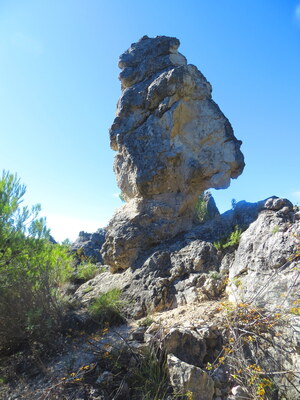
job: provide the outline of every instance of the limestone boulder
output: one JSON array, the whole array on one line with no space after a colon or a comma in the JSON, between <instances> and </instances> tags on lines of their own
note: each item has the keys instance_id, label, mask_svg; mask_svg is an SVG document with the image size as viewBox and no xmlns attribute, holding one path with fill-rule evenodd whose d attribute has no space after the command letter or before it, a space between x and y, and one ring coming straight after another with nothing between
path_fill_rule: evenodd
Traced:
<instances>
[{"instance_id":1,"label":"limestone boulder","mask_svg":"<svg viewBox=\"0 0 300 400\"><path fill-rule=\"evenodd\" d=\"M265 206L257 218L241 236L240 242L229 269L229 277L231 283L228 287L229 299L235 302L241 301L251 303L268 309L285 308L290 308L298 298L300 288L297 251L299 245L300 223L295 217L292 205L288 200L279 198L270 198L265 202Z\"/></svg>"},{"instance_id":2,"label":"limestone boulder","mask_svg":"<svg viewBox=\"0 0 300 400\"><path fill-rule=\"evenodd\" d=\"M172 328L168 333L163 339L162 344L167 354L173 354L181 360L185 362L199 367L203 367L203 360L207 353L207 349L206 342L201 336L198 332L189 329L177 328Z\"/></svg>"},{"instance_id":3,"label":"limestone boulder","mask_svg":"<svg viewBox=\"0 0 300 400\"><path fill-rule=\"evenodd\" d=\"M195 204L200 194L208 188L225 188L229 186L231 178L238 178L244 167L243 155L240 150L241 142L236 139L231 126L228 120L211 97L211 85L195 66L187 64L186 58L178 52L179 39L162 36L151 38L145 36L138 42L133 44L120 58L122 93L117 106L117 114L110 130L111 148L116 151L114 169L118 184L127 203L116 213L109 224L103 251L104 261L111 266L114 271L127 268L135 262L140 252L191 228L195 220Z\"/></svg>"},{"instance_id":4,"label":"limestone boulder","mask_svg":"<svg viewBox=\"0 0 300 400\"><path fill-rule=\"evenodd\" d=\"M178 358L172 354L168 354L167 359L167 364L171 383L175 390L179 391L183 393L191 392L193 400L212 400L214 395L215 388L214 387L214 383L211 377L204 371L200 368L182 361Z\"/></svg>"}]
</instances>

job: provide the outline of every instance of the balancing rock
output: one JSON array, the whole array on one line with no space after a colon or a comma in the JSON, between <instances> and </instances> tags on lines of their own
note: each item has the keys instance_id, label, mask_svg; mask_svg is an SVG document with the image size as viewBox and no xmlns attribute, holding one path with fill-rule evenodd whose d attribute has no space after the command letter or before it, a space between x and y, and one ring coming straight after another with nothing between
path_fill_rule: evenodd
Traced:
<instances>
[{"instance_id":1,"label":"balancing rock","mask_svg":"<svg viewBox=\"0 0 300 400\"><path fill-rule=\"evenodd\" d=\"M119 62L122 93L117 105L116 117L110 130L111 148L116 151L114 167L118 185L126 202L114 215L107 229L106 241L102 249L104 260L114 271L127 268L133 265L140 253L155 244L159 243L191 228L195 222L195 203L202 192L210 188L225 188L229 186L231 178L236 178L242 173L244 166L244 159L240 149L241 142L235 138L231 125L211 96L211 85L196 67L187 63L186 58L178 52L179 39L163 36L152 38L145 36L121 55Z\"/></svg>"}]
</instances>

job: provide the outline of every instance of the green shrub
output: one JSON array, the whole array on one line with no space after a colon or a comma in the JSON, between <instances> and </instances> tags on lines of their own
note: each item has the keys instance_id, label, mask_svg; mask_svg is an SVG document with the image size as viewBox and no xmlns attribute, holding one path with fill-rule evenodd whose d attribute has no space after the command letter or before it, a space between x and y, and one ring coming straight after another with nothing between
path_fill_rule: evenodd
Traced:
<instances>
[{"instance_id":1,"label":"green shrub","mask_svg":"<svg viewBox=\"0 0 300 400\"><path fill-rule=\"evenodd\" d=\"M222 274L220 272L216 271L209 271L208 274L211 279L216 280L221 280L222 278Z\"/></svg>"},{"instance_id":2,"label":"green shrub","mask_svg":"<svg viewBox=\"0 0 300 400\"><path fill-rule=\"evenodd\" d=\"M208 217L207 202L206 204L205 197L205 192L199 196L199 197L196 203L195 207L197 220L200 222L204 222L207 221Z\"/></svg>"},{"instance_id":3,"label":"green shrub","mask_svg":"<svg viewBox=\"0 0 300 400\"><path fill-rule=\"evenodd\" d=\"M89 307L89 311L92 318L98 323L102 326L106 324L111 325L115 325L119 323L123 322L124 319L121 314L122 310L122 302L120 299L121 292L120 289L113 289L105 293L101 294L98 298L95 299L93 303Z\"/></svg>"},{"instance_id":4,"label":"green shrub","mask_svg":"<svg viewBox=\"0 0 300 400\"><path fill-rule=\"evenodd\" d=\"M123 203L126 202L124 195L124 193L122 192L120 193L119 194L119 198Z\"/></svg>"},{"instance_id":5,"label":"green shrub","mask_svg":"<svg viewBox=\"0 0 300 400\"><path fill-rule=\"evenodd\" d=\"M26 190L25 186L21 184L17 176L4 171L0 180L0 329L0 354L4 352L11 353L24 344L30 345L35 342L47 342L59 327L62 313L62 304L58 289L59 285L70 277L73 272L72 259L65 246L51 244L49 240L50 235L43 218L37 218L41 207L37 205L30 209L26 207L19 207Z\"/></svg>"},{"instance_id":6,"label":"green shrub","mask_svg":"<svg viewBox=\"0 0 300 400\"><path fill-rule=\"evenodd\" d=\"M91 286L87 286L87 287L83 289L83 293L86 294L92 291L93 291L94 288Z\"/></svg>"},{"instance_id":7,"label":"green shrub","mask_svg":"<svg viewBox=\"0 0 300 400\"><path fill-rule=\"evenodd\" d=\"M141 354L137 355L137 363L131 372L130 381L130 385L134 390L133 398L141 398L145 400L167 400L169 397L170 388L168 376L168 370L166 360L166 355L160 351L152 347ZM136 392L137 397L134 396Z\"/></svg>"},{"instance_id":8,"label":"green shrub","mask_svg":"<svg viewBox=\"0 0 300 400\"><path fill-rule=\"evenodd\" d=\"M153 317L147 316L146 317L139 321L138 320L138 325L141 327L149 327L154 321Z\"/></svg>"},{"instance_id":9,"label":"green shrub","mask_svg":"<svg viewBox=\"0 0 300 400\"><path fill-rule=\"evenodd\" d=\"M234 231L231 233L229 237L222 238L220 241L214 242L214 247L218 250L222 250L232 246L236 246L239 244L241 233L242 235L242 229L241 229L237 226L236 226Z\"/></svg>"},{"instance_id":10,"label":"green shrub","mask_svg":"<svg viewBox=\"0 0 300 400\"><path fill-rule=\"evenodd\" d=\"M95 277L95 276L99 270L95 263L87 262L86 263L82 263L78 265L75 274L75 278L78 279L82 280L85 282Z\"/></svg>"}]
</instances>

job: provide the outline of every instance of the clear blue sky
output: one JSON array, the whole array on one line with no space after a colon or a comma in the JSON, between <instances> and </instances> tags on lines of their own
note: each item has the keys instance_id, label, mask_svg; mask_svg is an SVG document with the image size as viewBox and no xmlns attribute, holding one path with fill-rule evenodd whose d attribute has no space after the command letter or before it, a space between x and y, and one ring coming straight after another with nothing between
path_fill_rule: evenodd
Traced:
<instances>
[{"instance_id":1,"label":"clear blue sky","mask_svg":"<svg viewBox=\"0 0 300 400\"><path fill-rule=\"evenodd\" d=\"M112 169L114 153L110 150L108 130L114 118L117 101L120 95L117 64L119 55L142 36L168 35L178 37L181 42L180 50L191 64L195 64L212 84L214 99L231 122L237 138L242 140L246 164L244 172L227 190L213 191L218 206L222 212L231 207L231 199L255 201L274 195L287 197L294 202L300 202L299 156L300 140L300 0L197 0L173 1L71 0L0 0L0 168L16 172L27 187L26 201L30 204L42 203L42 214L46 216L54 237L58 240L68 237L74 240L80 230L93 231L106 225L115 210L121 203L115 194L119 192Z\"/></svg>"}]
</instances>

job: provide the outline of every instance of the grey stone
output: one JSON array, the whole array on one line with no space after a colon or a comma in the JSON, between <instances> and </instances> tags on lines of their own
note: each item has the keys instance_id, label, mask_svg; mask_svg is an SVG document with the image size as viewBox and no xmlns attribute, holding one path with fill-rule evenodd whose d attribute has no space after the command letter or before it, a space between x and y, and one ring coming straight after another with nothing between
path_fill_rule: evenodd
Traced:
<instances>
[{"instance_id":1,"label":"grey stone","mask_svg":"<svg viewBox=\"0 0 300 400\"><path fill-rule=\"evenodd\" d=\"M292 211L293 209L293 204L287 199L283 198L279 198L275 196L272 196L274 197L268 199L265 204L265 208L268 209L272 210L277 211L286 207L287 207L287 210Z\"/></svg>"},{"instance_id":2,"label":"grey stone","mask_svg":"<svg viewBox=\"0 0 300 400\"><path fill-rule=\"evenodd\" d=\"M195 218L195 205L200 193L211 187L224 188L229 186L231 178L237 178L242 172L244 165L243 156L239 149L241 144L235 137L230 123L211 98L211 85L194 65L186 65L186 60L177 50L179 43L178 39L162 36L151 39L145 36L138 42L133 44L120 58L122 94L117 107L117 115L110 130L111 146L116 152L114 168L118 184L127 203L115 213L109 225L103 250L104 260L114 271L132 266L142 251L192 228Z\"/></svg>"},{"instance_id":3,"label":"grey stone","mask_svg":"<svg viewBox=\"0 0 300 400\"><path fill-rule=\"evenodd\" d=\"M177 357L181 360L185 362L199 367L203 366L203 360L206 355L207 349L205 340L196 332L191 330L180 328L173 328L164 338L162 342L164 348L167 354L172 354Z\"/></svg>"},{"instance_id":4,"label":"grey stone","mask_svg":"<svg viewBox=\"0 0 300 400\"><path fill-rule=\"evenodd\" d=\"M241 236L239 245L235 254L235 258L230 268L229 277L232 284L228 286L229 297L231 301L236 301L251 302L256 305L270 309L275 309L279 306L284 308L291 307L292 302L296 300L300 289L300 283L297 278L298 274L296 266L296 260L293 260L293 255L296 252L297 242L295 235L300 232L300 224L297 220L293 223L285 220L282 216L278 215L278 205L279 203L285 208L284 202L278 201L286 199L276 199L277 203L276 207L270 206L269 199L267 202L267 210L261 212L258 217ZM234 283L239 279L239 285Z\"/></svg>"},{"instance_id":5,"label":"grey stone","mask_svg":"<svg viewBox=\"0 0 300 400\"><path fill-rule=\"evenodd\" d=\"M212 219L219 215L220 215L220 213L217 207L214 199L210 192L205 192L204 195L204 201L206 202L207 206L207 210L208 218L206 219Z\"/></svg>"},{"instance_id":6,"label":"grey stone","mask_svg":"<svg viewBox=\"0 0 300 400\"><path fill-rule=\"evenodd\" d=\"M78 259L80 263L82 255L83 256L95 263L100 262L98 263L103 263L102 257L100 252L103 244L105 240L105 236L106 232L105 229L100 229L93 233L89 233L82 231L80 232L78 237L71 247L71 251L75 253L75 255Z\"/></svg>"},{"instance_id":7,"label":"grey stone","mask_svg":"<svg viewBox=\"0 0 300 400\"><path fill-rule=\"evenodd\" d=\"M212 400L214 393L214 383L212 379L206 372L199 368L184 362L179 359L172 354L168 354L167 358L167 362L170 378L171 383L174 388L184 393L191 392L194 400Z\"/></svg>"},{"instance_id":8,"label":"grey stone","mask_svg":"<svg viewBox=\"0 0 300 400\"><path fill-rule=\"evenodd\" d=\"M248 400L249 398L249 396L245 389L245 388L241 387L243 386L237 385L239 386L234 386L231 391L233 396L234 400Z\"/></svg>"},{"instance_id":9,"label":"grey stone","mask_svg":"<svg viewBox=\"0 0 300 400\"><path fill-rule=\"evenodd\" d=\"M113 382L114 376L112 372L108 371L105 371L97 378L96 383L100 385L106 385L112 382Z\"/></svg>"},{"instance_id":10,"label":"grey stone","mask_svg":"<svg viewBox=\"0 0 300 400\"><path fill-rule=\"evenodd\" d=\"M128 315L135 318L141 318L150 312L173 308L182 305L209 298L217 298L223 290L223 282L209 278L208 272L221 270L223 274L228 272L234 262L234 252L224 254L217 251L212 242L219 240L224 236L228 236L237 224L247 230L250 223L256 220L260 212L276 214L276 211L264 211L265 200L257 203L238 202L235 208L204 223L196 226L188 232L169 241L163 242L152 248L141 253L135 268L130 268L123 272L115 275L108 271L103 273L81 286L75 294L75 298L87 304L96 296L113 288L120 288L128 310ZM88 288L92 288L89 292L85 293Z\"/></svg>"},{"instance_id":11,"label":"grey stone","mask_svg":"<svg viewBox=\"0 0 300 400\"><path fill-rule=\"evenodd\" d=\"M144 338L147 328L142 326L132 332L131 336L131 340L133 340L139 342L144 342Z\"/></svg>"}]
</instances>

